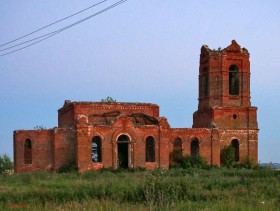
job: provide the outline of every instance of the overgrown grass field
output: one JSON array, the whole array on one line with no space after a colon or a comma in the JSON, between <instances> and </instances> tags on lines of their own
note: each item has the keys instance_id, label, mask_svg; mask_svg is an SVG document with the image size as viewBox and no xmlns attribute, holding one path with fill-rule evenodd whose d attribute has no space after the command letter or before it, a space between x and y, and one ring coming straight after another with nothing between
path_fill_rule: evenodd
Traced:
<instances>
[{"instance_id":1,"label":"overgrown grass field","mask_svg":"<svg viewBox=\"0 0 280 211\"><path fill-rule=\"evenodd\" d=\"M280 210L280 171L265 168L261 168L256 170L240 169L224 169L212 168L208 170L193 168L188 169L174 168L169 170L141 171L120 171L102 170L98 172L90 171L82 174L74 173L59 173L37 172L11 175L5 174L0 174L0 210L7 210L12 208L28 210Z\"/></svg>"}]
</instances>

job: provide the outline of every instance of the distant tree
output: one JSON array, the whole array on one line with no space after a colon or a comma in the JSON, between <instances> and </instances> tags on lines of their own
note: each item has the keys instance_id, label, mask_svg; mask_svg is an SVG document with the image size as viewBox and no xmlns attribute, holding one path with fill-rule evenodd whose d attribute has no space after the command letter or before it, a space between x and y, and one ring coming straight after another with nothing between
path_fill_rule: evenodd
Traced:
<instances>
[{"instance_id":1,"label":"distant tree","mask_svg":"<svg viewBox=\"0 0 280 211\"><path fill-rule=\"evenodd\" d=\"M10 171L13 169L13 164L11 160L8 155L4 154L3 156L0 156L0 173L2 173Z\"/></svg>"},{"instance_id":2,"label":"distant tree","mask_svg":"<svg viewBox=\"0 0 280 211\"><path fill-rule=\"evenodd\" d=\"M116 100L109 96L105 99L101 99L101 102L108 102L108 103L112 102L116 102Z\"/></svg>"}]
</instances>

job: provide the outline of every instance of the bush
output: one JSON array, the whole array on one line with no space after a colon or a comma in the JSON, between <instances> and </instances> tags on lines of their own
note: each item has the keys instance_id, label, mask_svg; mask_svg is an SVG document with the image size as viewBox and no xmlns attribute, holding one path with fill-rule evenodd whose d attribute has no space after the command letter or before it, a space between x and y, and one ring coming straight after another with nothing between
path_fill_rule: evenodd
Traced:
<instances>
[{"instance_id":1,"label":"bush","mask_svg":"<svg viewBox=\"0 0 280 211\"><path fill-rule=\"evenodd\" d=\"M234 166L234 167L239 168L253 169L257 169L258 167L258 165L255 165L253 161L248 157L246 157L245 161L244 161L241 163L236 163Z\"/></svg>"},{"instance_id":2,"label":"bush","mask_svg":"<svg viewBox=\"0 0 280 211\"><path fill-rule=\"evenodd\" d=\"M8 155L4 154L3 156L0 156L0 173L8 172L12 171L13 167L13 164L11 160Z\"/></svg>"},{"instance_id":3,"label":"bush","mask_svg":"<svg viewBox=\"0 0 280 211\"><path fill-rule=\"evenodd\" d=\"M203 157L199 156L196 158L192 157L188 155L188 156L183 157L181 163L182 168L186 169L189 168L195 167L199 168L208 169L209 167L209 166L205 160L204 161Z\"/></svg>"},{"instance_id":4,"label":"bush","mask_svg":"<svg viewBox=\"0 0 280 211\"><path fill-rule=\"evenodd\" d=\"M222 166L226 166L228 168L232 168L234 166L235 162L235 148L230 145L228 147L224 147L221 151L220 160L221 158L221 164Z\"/></svg>"},{"instance_id":5,"label":"bush","mask_svg":"<svg viewBox=\"0 0 280 211\"><path fill-rule=\"evenodd\" d=\"M108 102L106 103L116 102L116 99L113 99L113 98L109 96L105 99L101 99L101 102Z\"/></svg>"},{"instance_id":6,"label":"bush","mask_svg":"<svg viewBox=\"0 0 280 211\"><path fill-rule=\"evenodd\" d=\"M77 172L77 168L76 164L72 162L73 163L68 163L63 165L58 169L58 173L66 173L73 172Z\"/></svg>"}]
</instances>

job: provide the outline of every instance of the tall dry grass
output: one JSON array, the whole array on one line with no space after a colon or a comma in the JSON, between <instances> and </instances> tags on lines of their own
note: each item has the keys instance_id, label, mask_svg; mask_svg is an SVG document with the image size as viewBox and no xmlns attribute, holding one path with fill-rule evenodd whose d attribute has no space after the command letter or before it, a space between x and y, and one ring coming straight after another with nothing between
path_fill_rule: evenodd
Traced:
<instances>
[{"instance_id":1,"label":"tall dry grass","mask_svg":"<svg viewBox=\"0 0 280 211\"><path fill-rule=\"evenodd\" d=\"M188 210L192 209L203 210L279 210L280 200L280 171L263 168L255 170L241 169L223 169L211 168L207 170L195 168L186 169L178 168L167 170L160 169L153 171L121 171L103 170L99 172L90 171L82 174L74 173L58 173L38 172L12 175L4 174L0 174L0 210L5 210L12 206L26 206L31 210L77 210L81 209L90 210L131 210L135 209L140 210L168 210L172 209L179 210Z\"/></svg>"}]
</instances>

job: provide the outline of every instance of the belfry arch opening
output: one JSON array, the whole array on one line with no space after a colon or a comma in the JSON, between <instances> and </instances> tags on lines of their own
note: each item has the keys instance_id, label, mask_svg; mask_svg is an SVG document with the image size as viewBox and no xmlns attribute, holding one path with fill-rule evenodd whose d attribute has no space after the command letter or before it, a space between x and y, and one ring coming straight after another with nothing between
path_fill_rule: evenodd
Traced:
<instances>
[{"instance_id":1,"label":"belfry arch opening","mask_svg":"<svg viewBox=\"0 0 280 211\"><path fill-rule=\"evenodd\" d=\"M229 68L229 94L232 95L239 95L239 70L238 66L234 65L231 65Z\"/></svg>"},{"instance_id":2,"label":"belfry arch opening","mask_svg":"<svg viewBox=\"0 0 280 211\"><path fill-rule=\"evenodd\" d=\"M234 158L235 162L238 162L239 160L239 141L237 139L233 139L231 142L231 147L235 148L234 149Z\"/></svg>"},{"instance_id":3,"label":"belfry arch opening","mask_svg":"<svg viewBox=\"0 0 280 211\"><path fill-rule=\"evenodd\" d=\"M191 153L191 158L197 160L199 156L199 142L197 138L194 138L191 142L191 151L190 149Z\"/></svg>"},{"instance_id":4,"label":"belfry arch opening","mask_svg":"<svg viewBox=\"0 0 280 211\"><path fill-rule=\"evenodd\" d=\"M124 135L120 135L117 140L118 151L117 156L118 154L118 167L121 168L127 169L128 168L129 158L128 160L129 152L128 153L129 148L128 145L129 147L130 138L126 135L122 134Z\"/></svg>"}]
</instances>

